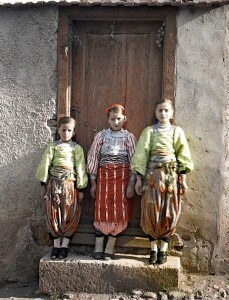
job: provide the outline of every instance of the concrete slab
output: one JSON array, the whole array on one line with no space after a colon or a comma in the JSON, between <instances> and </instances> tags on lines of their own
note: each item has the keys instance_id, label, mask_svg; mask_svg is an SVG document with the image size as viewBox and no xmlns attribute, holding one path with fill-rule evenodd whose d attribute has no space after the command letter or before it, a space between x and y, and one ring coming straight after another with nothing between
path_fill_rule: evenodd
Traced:
<instances>
[{"instance_id":1,"label":"concrete slab","mask_svg":"<svg viewBox=\"0 0 229 300\"><path fill-rule=\"evenodd\" d=\"M70 252L68 258L63 260L51 260L49 253L40 260L39 271L39 288L41 293L50 294L71 292L82 293L102 293L129 292L135 289L140 289L146 291L156 291L164 289L174 289L179 286L180 274L180 258L169 256L167 263L160 265L148 265L148 256L142 255L120 254L116 254L114 260L110 261L96 260L89 256L82 256L71 253Z\"/></svg>"}]
</instances>

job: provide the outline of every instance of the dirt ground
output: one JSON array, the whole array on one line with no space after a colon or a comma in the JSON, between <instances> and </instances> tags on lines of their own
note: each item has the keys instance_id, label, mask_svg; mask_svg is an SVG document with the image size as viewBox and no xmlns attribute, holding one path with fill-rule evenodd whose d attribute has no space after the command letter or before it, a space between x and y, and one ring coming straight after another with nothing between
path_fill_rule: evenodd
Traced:
<instances>
[{"instance_id":1,"label":"dirt ground","mask_svg":"<svg viewBox=\"0 0 229 300\"><path fill-rule=\"evenodd\" d=\"M0 286L0 299L20 300L25 299L25 300L34 299L40 300L47 299L57 300L62 299L85 300L114 300L147 299L162 299L162 294L154 294L154 298L153 297L153 290L152 293L151 298L144 294L144 291L139 291L135 290L132 294L115 294L111 295L105 294L78 294L68 293L64 295L53 295L48 297L47 295L41 295L39 292L39 287L37 281L32 283L25 284L17 283L9 283L3 286ZM163 299L207 299L205 300L218 299L229 299L229 274L224 276L205 275L187 274L182 273L181 277L181 281L179 291L176 291L181 294L176 295L176 298L167 292L167 296ZM186 298L183 294L188 295Z\"/></svg>"}]
</instances>

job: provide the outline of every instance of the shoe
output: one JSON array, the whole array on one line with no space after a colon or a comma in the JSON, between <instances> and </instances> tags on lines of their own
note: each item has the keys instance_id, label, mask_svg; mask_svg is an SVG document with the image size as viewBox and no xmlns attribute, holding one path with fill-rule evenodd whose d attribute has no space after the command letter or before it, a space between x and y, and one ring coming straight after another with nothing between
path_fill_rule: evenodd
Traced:
<instances>
[{"instance_id":1,"label":"shoe","mask_svg":"<svg viewBox=\"0 0 229 300\"><path fill-rule=\"evenodd\" d=\"M158 252L157 261L158 264L163 264L167 262L167 252L165 251L160 251Z\"/></svg>"},{"instance_id":2,"label":"shoe","mask_svg":"<svg viewBox=\"0 0 229 300\"><path fill-rule=\"evenodd\" d=\"M60 250L60 248L53 247L51 253L51 259L54 259L59 258Z\"/></svg>"},{"instance_id":3,"label":"shoe","mask_svg":"<svg viewBox=\"0 0 229 300\"><path fill-rule=\"evenodd\" d=\"M113 260L114 258L114 254L112 254L104 253L103 259L108 261L109 260Z\"/></svg>"},{"instance_id":4,"label":"shoe","mask_svg":"<svg viewBox=\"0 0 229 300\"><path fill-rule=\"evenodd\" d=\"M61 250L60 251L59 258L62 259L66 258L68 255L68 248L63 247L59 249Z\"/></svg>"},{"instance_id":5,"label":"shoe","mask_svg":"<svg viewBox=\"0 0 229 300\"><path fill-rule=\"evenodd\" d=\"M157 251L151 251L150 253L149 264L156 264L158 258L157 255Z\"/></svg>"},{"instance_id":6,"label":"shoe","mask_svg":"<svg viewBox=\"0 0 229 300\"><path fill-rule=\"evenodd\" d=\"M99 259L97 260L102 259L103 259L103 254L104 256L103 252L94 252L92 256L93 256L94 259Z\"/></svg>"}]
</instances>

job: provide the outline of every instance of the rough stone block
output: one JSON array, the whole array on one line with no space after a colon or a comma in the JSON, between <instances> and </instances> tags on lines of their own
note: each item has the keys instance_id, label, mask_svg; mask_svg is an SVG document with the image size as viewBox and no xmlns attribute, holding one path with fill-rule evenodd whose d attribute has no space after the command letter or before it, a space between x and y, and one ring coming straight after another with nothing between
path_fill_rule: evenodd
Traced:
<instances>
[{"instance_id":1,"label":"rough stone block","mask_svg":"<svg viewBox=\"0 0 229 300\"><path fill-rule=\"evenodd\" d=\"M180 258L169 256L167 263L160 265L148 265L148 257L143 255L117 254L115 260L110 261L96 260L89 256L79 256L71 252L66 260L51 260L49 253L40 260L39 271L39 284L40 292L46 294L64 293L69 292L84 293L99 293L129 292L135 289L141 289L145 291L157 291L163 289L173 289L179 287L180 267Z\"/></svg>"}]
</instances>

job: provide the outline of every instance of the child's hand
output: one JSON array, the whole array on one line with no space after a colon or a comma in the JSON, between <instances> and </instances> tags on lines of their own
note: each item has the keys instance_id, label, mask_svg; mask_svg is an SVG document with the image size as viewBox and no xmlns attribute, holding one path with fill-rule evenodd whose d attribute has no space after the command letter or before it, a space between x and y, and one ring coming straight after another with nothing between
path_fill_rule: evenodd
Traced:
<instances>
[{"instance_id":1,"label":"child's hand","mask_svg":"<svg viewBox=\"0 0 229 300\"><path fill-rule=\"evenodd\" d=\"M90 193L92 198L95 198L96 194L96 181L94 180L92 180L91 183Z\"/></svg>"},{"instance_id":2,"label":"child's hand","mask_svg":"<svg viewBox=\"0 0 229 300\"><path fill-rule=\"evenodd\" d=\"M188 190L188 186L186 180L186 175L181 175L180 178L180 182L182 194L185 194Z\"/></svg>"},{"instance_id":3,"label":"child's hand","mask_svg":"<svg viewBox=\"0 0 229 300\"><path fill-rule=\"evenodd\" d=\"M139 176L137 176L137 178L135 186L135 190L138 195L141 195L142 193L142 184L141 177Z\"/></svg>"},{"instance_id":4,"label":"child's hand","mask_svg":"<svg viewBox=\"0 0 229 300\"><path fill-rule=\"evenodd\" d=\"M126 193L126 197L128 198L132 198L134 195L134 185L135 181L134 180L130 180L127 187Z\"/></svg>"},{"instance_id":5,"label":"child's hand","mask_svg":"<svg viewBox=\"0 0 229 300\"><path fill-rule=\"evenodd\" d=\"M79 202L83 202L82 201L84 197L84 194L82 192L78 192L78 197L77 197Z\"/></svg>"},{"instance_id":6,"label":"child's hand","mask_svg":"<svg viewBox=\"0 0 229 300\"><path fill-rule=\"evenodd\" d=\"M40 188L40 196L43 201L45 196L45 195L47 191L47 186L46 185L42 185Z\"/></svg>"}]
</instances>

